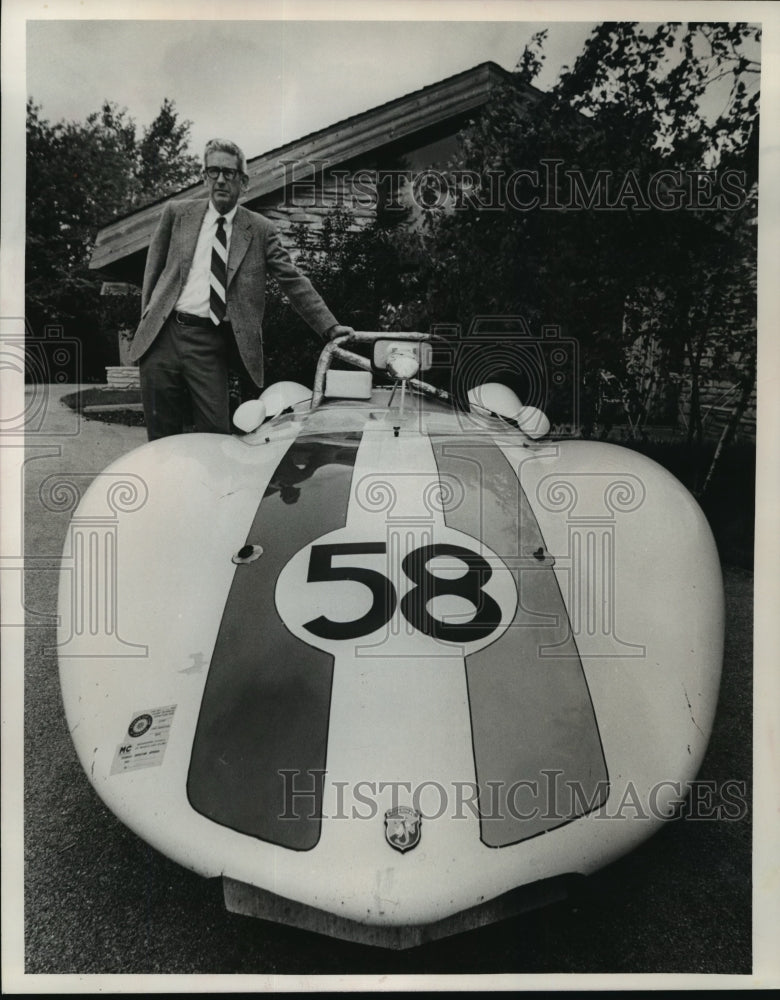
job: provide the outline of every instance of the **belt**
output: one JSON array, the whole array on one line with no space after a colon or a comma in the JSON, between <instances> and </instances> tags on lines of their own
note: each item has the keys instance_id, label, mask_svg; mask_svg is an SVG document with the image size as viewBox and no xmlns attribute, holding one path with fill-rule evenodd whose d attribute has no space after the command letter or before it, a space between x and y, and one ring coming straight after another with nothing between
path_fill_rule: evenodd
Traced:
<instances>
[{"instance_id":1,"label":"belt","mask_svg":"<svg viewBox=\"0 0 780 1000\"><path fill-rule=\"evenodd\" d=\"M190 326L213 329L230 326L230 321L226 319L217 327L209 317L203 317L192 314L176 311L173 315L175 321L181 325Z\"/></svg>"}]
</instances>

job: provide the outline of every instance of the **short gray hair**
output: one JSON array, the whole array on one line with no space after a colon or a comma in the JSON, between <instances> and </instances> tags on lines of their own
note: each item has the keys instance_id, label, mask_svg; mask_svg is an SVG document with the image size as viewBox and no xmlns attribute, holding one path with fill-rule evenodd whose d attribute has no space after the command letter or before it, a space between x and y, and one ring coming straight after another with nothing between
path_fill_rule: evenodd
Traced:
<instances>
[{"instance_id":1,"label":"short gray hair","mask_svg":"<svg viewBox=\"0 0 780 1000\"><path fill-rule=\"evenodd\" d=\"M208 141L205 146L203 158L203 165L205 170L207 155L212 152L223 152L234 155L237 158L240 172L244 177L248 176L247 162L245 155L239 146L232 141L216 138Z\"/></svg>"}]
</instances>

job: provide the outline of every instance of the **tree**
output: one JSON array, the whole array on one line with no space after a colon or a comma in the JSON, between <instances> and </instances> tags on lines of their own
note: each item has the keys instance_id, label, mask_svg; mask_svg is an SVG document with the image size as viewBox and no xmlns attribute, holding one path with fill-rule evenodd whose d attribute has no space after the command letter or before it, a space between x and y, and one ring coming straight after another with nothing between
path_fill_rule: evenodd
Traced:
<instances>
[{"instance_id":1,"label":"tree","mask_svg":"<svg viewBox=\"0 0 780 1000\"><path fill-rule=\"evenodd\" d=\"M554 91L559 102L604 122L612 120L629 129L637 146L659 148L666 162L684 167L715 167L723 158L747 151L758 119L759 95L758 91L760 26L741 24L691 22L658 24L651 32L649 26L636 23L606 23L595 27L573 69L564 69Z\"/></svg>"},{"instance_id":2,"label":"tree","mask_svg":"<svg viewBox=\"0 0 780 1000\"><path fill-rule=\"evenodd\" d=\"M199 159L187 154L191 122L187 120L178 123L174 103L165 97L158 116L145 131L138 147L138 165L137 174L142 200L154 200L181 189L193 181L199 171Z\"/></svg>"},{"instance_id":3,"label":"tree","mask_svg":"<svg viewBox=\"0 0 780 1000\"><path fill-rule=\"evenodd\" d=\"M166 194L173 188L196 178L197 161L185 154L190 122L179 123L173 104L166 99L160 113L138 143L135 123L126 110L107 100L83 122L51 122L43 117L41 107L30 100L27 107L27 171L26 316L34 331L49 323L61 324L95 348L99 346L99 313L101 280L89 271L88 264L98 229L112 218ZM161 151L157 164L152 154L155 142ZM100 351L91 349L88 353L100 363Z\"/></svg>"},{"instance_id":4,"label":"tree","mask_svg":"<svg viewBox=\"0 0 780 1000\"><path fill-rule=\"evenodd\" d=\"M298 266L310 279L336 316L348 317L351 325L359 329L380 329L382 304L398 299L401 294L400 276L401 260L399 248L388 229L377 223L360 227L347 207L336 207L324 217L322 229L315 234L302 222L292 226L293 245L291 249ZM264 327L266 364L276 379L291 379L305 381L310 378L322 346L283 296L276 281L269 279ZM251 394L251 386L242 388L244 395Z\"/></svg>"},{"instance_id":5,"label":"tree","mask_svg":"<svg viewBox=\"0 0 780 1000\"><path fill-rule=\"evenodd\" d=\"M734 210L679 213L656 254L646 257L655 290L662 289L667 324L659 329L668 365L664 374L690 381L689 441L701 444L703 433L701 401L702 381L720 376L734 379L738 399L729 425L732 436L749 402L755 382L756 344L756 246L760 28L754 25L696 23L659 25L652 31L639 24L602 24L594 30L573 70L562 73L555 97L611 131L618 128L638 157L658 153L659 168L675 168L694 173L727 168L744 176L745 199ZM658 301L642 309L637 295L631 306L640 323L650 322Z\"/></svg>"},{"instance_id":6,"label":"tree","mask_svg":"<svg viewBox=\"0 0 780 1000\"><path fill-rule=\"evenodd\" d=\"M613 23L596 26L573 70L566 69L550 94L536 94L530 106L527 85L541 66L543 37L536 35L518 62L516 77L460 135L460 157L450 166L480 179L483 202L453 193L454 205L429 209L417 239L418 293L431 318L465 324L475 314L520 312L537 329L541 323L558 323L581 344L583 412L596 420L603 372L619 382L632 423L638 430L648 418L659 388L687 379L691 386L691 440L702 441L700 393L703 380L718 375L738 378L740 399L749 399L751 374L755 367L755 251L758 29L749 25L665 24L652 27ZM741 179L742 197L707 206L702 190L717 184L716 168ZM635 343L653 334L652 370L636 365ZM486 211L484 201L495 200L495 177L508 178L502 211ZM519 203L518 192L538 195L534 206ZM512 203L511 177L534 181L515 188ZM681 201L664 211L678 186Z\"/></svg>"}]
</instances>

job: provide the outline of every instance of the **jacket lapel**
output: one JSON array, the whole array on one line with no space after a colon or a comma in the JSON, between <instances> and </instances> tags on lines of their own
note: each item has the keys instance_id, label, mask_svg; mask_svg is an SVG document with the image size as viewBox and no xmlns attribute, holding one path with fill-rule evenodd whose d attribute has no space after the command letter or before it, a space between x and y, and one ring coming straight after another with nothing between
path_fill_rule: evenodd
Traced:
<instances>
[{"instance_id":1,"label":"jacket lapel","mask_svg":"<svg viewBox=\"0 0 780 1000\"><path fill-rule=\"evenodd\" d=\"M251 224L251 216L247 210L239 206L235 216L231 236L227 267L227 285L229 286L246 252L252 237Z\"/></svg>"},{"instance_id":2,"label":"jacket lapel","mask_svg":"<svg viewBox=\"0 0 780 1000\"><path fill-rule=\"evenodd\" d=\"M180 261L181 287L183 288L190 270L201 226L209 204L208 199L205 199L201 202L194 203L181 217L180 237L180 252L179 257Z\"/></svg>"}]
</instances>

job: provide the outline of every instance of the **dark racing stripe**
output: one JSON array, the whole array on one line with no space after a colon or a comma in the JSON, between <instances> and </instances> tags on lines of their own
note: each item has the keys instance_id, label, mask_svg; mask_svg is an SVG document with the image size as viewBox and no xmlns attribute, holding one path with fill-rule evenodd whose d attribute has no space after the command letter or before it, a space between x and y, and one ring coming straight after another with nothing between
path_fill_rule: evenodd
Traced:
<instances>
[{"instance_id":1,"label":"dark racing stripe","mask_svg":"<svg viewBox=\"0 0 780 1000\"><path fill-rule=\"evenodd\" d=\"M440 475L455 478L464 488L445 512L446 524L483 541L512 570L518 590L518 606L513 622L497 641L466 657L466 672L479 800L481 839L487 846L501 847L522 841L568 822L600 805L606 798L608 776L594 711L564 602L538 524L517 475L501 450L487 440L432 439Z\"/></svg>"},{"instance_id":2,"label":"dark racing stripe","mask_svg":"<svg viewBox=\"0 0 780 1000\"><path fill-rule=\"evenodd\" d=\"M214 821L238 831L291 849L306 850L315 846L320 835L327 738L333 670L333 656L303 642L288 631L276 611L274 596L277 578L288 561L312 540L345 525L354 465L361 434L298 437L277 468L261 500L245 543L263 547L260 559L237 566L221 622L205 688L192 749L187 789L192 808Z\"/></svg>"}]
</instances>

